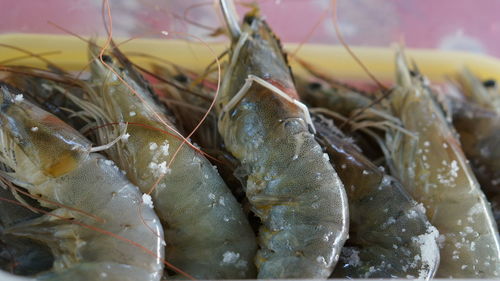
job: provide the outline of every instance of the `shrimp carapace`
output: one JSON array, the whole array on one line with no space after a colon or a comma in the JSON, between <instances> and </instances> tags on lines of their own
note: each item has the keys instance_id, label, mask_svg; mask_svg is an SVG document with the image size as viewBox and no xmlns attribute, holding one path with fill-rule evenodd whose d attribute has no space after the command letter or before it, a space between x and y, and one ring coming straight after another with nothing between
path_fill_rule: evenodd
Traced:
<instances>
[{"instance_id":1,"label":"shrimp carapace","mask_svg":"<svg viewBox=\"0 0 500 281\"><path fill-rule=\"evenodd\" d=\"M25 101L22 92L4 83L0 83L0 87L2 94L1 99L2 104L1 115L2 124L8 131L12 138L17 140L19 147L23 150L24 154L30 156L30 160L37 164L39 169L45 174L54 177L59 177L73 170L77 166L80 159L88 157L90 151L91 143L75 130L53 115Z\"/></svg>"}]
</instances>

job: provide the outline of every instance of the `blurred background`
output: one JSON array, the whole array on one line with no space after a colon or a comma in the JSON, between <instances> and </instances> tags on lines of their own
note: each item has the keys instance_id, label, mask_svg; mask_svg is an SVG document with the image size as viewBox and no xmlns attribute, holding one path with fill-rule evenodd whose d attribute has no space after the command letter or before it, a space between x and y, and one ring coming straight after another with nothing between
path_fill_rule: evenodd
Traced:
<instances>
[{"instance_id":1,"label":"blurred background","mask_svg":"<svg viewBox=\"0 0 500 281\"><path fill-rule=\"evenodd\" d=\"M454 50L462 50L500 57L500 1L496 0L365 0L337 0L338 23L348 44L355 46L388 46L392 43L403 41L409 47ZM189 33L209 41L220 41L225 39L216 31L222 22L216 11L214 1L198 0L109 0L113 18L113 34L117 37L161 37L161 30ZM65 33L48 22L54 23L80 35L105 35L102 13L102 0L0 0L2 11L1 33L19 32L34 33ZM300 42L306 40L311 43L339 44L332 23L331 0L260 0L256 1L237 2L238 10L241 16L248 8L248 3L257 3L276 34L285 42Z\"/></svg>"}]
</instances>

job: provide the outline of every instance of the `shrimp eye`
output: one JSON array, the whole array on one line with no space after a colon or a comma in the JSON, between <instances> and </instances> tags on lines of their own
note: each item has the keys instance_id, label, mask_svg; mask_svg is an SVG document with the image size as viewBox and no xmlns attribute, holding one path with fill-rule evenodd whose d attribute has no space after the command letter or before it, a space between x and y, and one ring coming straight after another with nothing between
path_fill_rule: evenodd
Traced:
<instances>
[{"instance_id":1,"label":"shrimp eye","mask_svg":"<svg viewBox=\"0 0 500 281\"><path fill-rule=\"evenodd\" d=\"M317 82L313 82L309 84L309 89L312 90L320 90L322 87L323 86L319 83Z\"/></svg>"},{"instance_id":2,"label":"shrimp eye","mask_svg":"<svg viewBox=\"0 0 500 281\"><path fill-rule=\"evenodd\" d=\"M179 75L174 76L174 79L179 82L181 83L185 83L188 82L188 79L186 75L182 74L177 74Z\"/></svg>"},{"instance_id":3,"label":"shrimp eye","mask_svg":"<svg viewBox=\"0 0 500 281\"><path fill-rule=\"evenodd\" d=\"M243 22L248 24L249 25L253 24L251 23L257 18L254 15L248 14L244 17Z\"/></svg>"},{"instance_id":4,"label":"shrimp eye","mask_svg":"<svg viewBox=\"0 0 500 281\"><path fill-rule=\"evenodd\" d=\"M113 61L112 58L108 55L102 55L101 57L103 61L110 64L114 62Z\"/></svg>"},{"instance_id":5,"label":"shrimp eye","mask_svg":"<svg viewBox=\"0 0 500 281\"><path fill-rule=\"evenodd\" d=\"M483 86L487 88L495 87L496 85L496 81L492 79L488 79L488 80L483 81Z\"/></svg>"}]
</instances>

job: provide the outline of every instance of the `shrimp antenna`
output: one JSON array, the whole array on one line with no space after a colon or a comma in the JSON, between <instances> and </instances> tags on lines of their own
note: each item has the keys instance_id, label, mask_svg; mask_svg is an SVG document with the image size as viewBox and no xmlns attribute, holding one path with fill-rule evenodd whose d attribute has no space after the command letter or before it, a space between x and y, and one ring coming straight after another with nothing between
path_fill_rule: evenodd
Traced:
<instances>
[{"instance_id":1,"label":"shrimp antenna","mask_svg":"<svg viewBox=\"0 0 500 281\"><path fill-rule=\"evenodd\" d=\"M333 16L333 24L338 38L340 42L346 50L364 71L377 85L384 92L382 96L376 99L368 105L360 110L341 125L339 128L342 128L360 115L369 108L370 108L379 103L390 95L392 91L380 82L369 70L363 63L356 55L348 45L344 39L339 27L337 17L337 9L336 0L332 0Z\"/></svg>"},{"instance_id":2,"label":"shrimp antenna","mask_svg":"<svg viewBox=\"0 0 500 281\"><path fill-rule=\"evenodd\" d=\"M319 79L324 81L330 84L343 89L356 92L361 94L365 96L370 96L371 94L355 86L344 83L339 80L334 79L336 78L331 77L318 69L317 69L311 64L298 57L294 57L293 59L299 64L309 73L315 77L318 77Z\"/></svg>"},{"instance_id":3,"label":"shrimp antenna","mask_svg":"<svg viewBox=\"0 0 500 281\"><path fill-rule=\"evenodd\" d=\"M0 65L0 72L7 72L25 75L44 79L75 86L79 86L76 80L63 74L59 74L52 72L49 70L34 67L22 66L4 66Z\"/></svg>"},{"instance_id":4,"label":"shrimp antenna","mask_svg":"<svg viewBox=\"0 0 500 281\"><path fill-rule=\"evenodd\" d=\"M220 4L221 10L223 15L230 34L232 39L236 40L240 37L241 33L241 28L240 28L238 15L235 8L233 0L220 0Z\"/></svg>"},{"instance_id":5,"label":"shrimp antenna","mask_svg":"<svg viewBox=\"0 0 500 281\"><path fill-rule=\"evenodd\" d=\"M64 32L65 33L69 34L78 39L84 42L98 46L92 41L87 39L72 31L57 24L51 21L48 21L47 23L60 30Z\"/></svg>"},{"instance_id":6,"label":"shrimp antenna","mask_svg":"<svg viewBox=\"0 0 500 281\"><path fill-rule=\"evenodd\" d=\"M207 101L211 101L212 100L208 97L200 93L198 93L182 86L178 85L178 84L163 77L157 74L146 69L145 68L134 63L132 63L134 67L146 74L151 76L162 82L171 86L177 89L196 96L201 98Z\"/></svg>"},{"instance_id":7,"label":"shrimp antenna","mask_svg":"<svg viewBox=\"0 0 500 281\"><path fill-rule=\"evenodd\" d=\"M41 61L46 63L49 67L54 69L61 73L65 73L65 72L62 67L60 67L53 63L49 60L38 54L34 53L22 48L8 44L0 43L0 46L6 48L13 49L26 54L27 56L36 58L37 59ZM60 51L54 51L51 53L60 53ZM1 63L3 64L6 62L4 61Z\"/></svg>"},{"instance_id":8,"label":"shrimp antenna","mask_svg":"<svg viewBox=\"0 0 500 281\"><path fill-rule=\"evenodd\" d=\"M199 23L194 20L190 19L188 16L189 13L192 9L206 5L208 5L212 4L212 2L209 2L205 3L199 3L191 5L191 6L184 10L183 16L182 17L174 13L172 13L173 16L177 18L179 18L184 21L195 26L209 30L213 32L217 32L217 28L214 29L213 27Z\"/></svg>"},{"instance_id":9,"label":"shrimp antenna","mask_svg":"<svg viewBox=\"0 0 500 281\"><path fill-rule=\"evenodd\" d=\"M2 61L0 61L0 65L5 65L5 64L14 62L25 59L29 58L33 58L33 56L31 55L21 55L23 56L19 56L6 59ZM46 51L48 52L35 53L35 55L39 57L53 55L62 53L59 51Z\"/></svg>"},{"instance_id":10,"label":"shrimp antenna","mask_svg":"<svg viewBox=\"0 0 500 281\"><path fill-rule=\"evenodd\" d=\"M297 54L303 46L303 45L309 41L314 33L320 25L325 19L328 15L329 14L329 10L327 8L321 15L313 26L308 32L303 40L299 43L295 49L290 55L294 58L298 55Z\"/></svg>"},{"instance_id":11,"label":"shrimp antenna","mask_svg":"<svg viewBox=\"0 0 500 281\"><path fill-rule=\"evenodd\" d=\"M388 88L379 81L370 71L359 58L352 50L348 45L345 40L343 36L338 24L337 9L336 0L332 0L333 12L333 22L336 34L338 38L340 43L343 45L346 50L359 65L364 71L377 85L378 86L384 90L388 90Z\"/></svg>"}]
</instances>

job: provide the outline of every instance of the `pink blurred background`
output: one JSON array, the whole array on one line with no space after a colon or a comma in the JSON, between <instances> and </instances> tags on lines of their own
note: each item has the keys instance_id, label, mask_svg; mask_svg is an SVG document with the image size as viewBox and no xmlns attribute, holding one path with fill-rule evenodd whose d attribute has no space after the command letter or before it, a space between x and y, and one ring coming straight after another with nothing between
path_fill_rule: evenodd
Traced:
<instances>
[{"instance_id":1,"label":"pink blurred background","mask_svg":"<svg viewBox=\"0 0 500 281\"><path fill-rule=\"evenodd\" d=\"M348 44L352 45L387 46L394 42L404 41L408 47L462 50L500 56L500 1L495 0L337 0L340 27ZM113 19L113 31L115 36L128 37L132 36L149 37L160 37L160 30L184 32L202 37L206 40L224 40L221 36L215 38L208 35L222 23L216 12L213 1L197 0L110 0ZM53 33L65 33L47 22L51 21L81 35L105 35L101 11L102 0L0 0L2 11L1 33L20 32ZM268 21L276 33L284 42L300 42L306 39L313 27L317 25L308 42L319 43L338 44L331 20L330 0L262 0L258 2ZM247 8L238 5L238 9L241 15ZM192 21L207 27L194 25L187 21Z\"/></svg>"}]
</instances>

